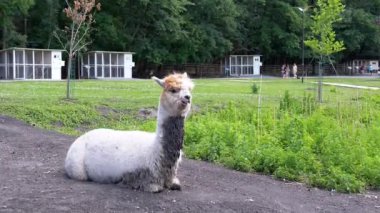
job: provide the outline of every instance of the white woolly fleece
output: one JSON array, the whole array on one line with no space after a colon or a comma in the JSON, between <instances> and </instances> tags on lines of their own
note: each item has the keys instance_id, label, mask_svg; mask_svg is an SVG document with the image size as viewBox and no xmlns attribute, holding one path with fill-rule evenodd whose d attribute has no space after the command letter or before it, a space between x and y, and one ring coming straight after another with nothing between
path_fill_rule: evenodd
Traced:
<instances>
[{"instance_id":1,"label":"white woolly fleece","mask_svg":"<svg viewBox=\"0 0 380 213\"><path fill-rule=\"evenodd\" d=\"M144 132L140 131L120 131L108 129L97 129L86 133L77 139L70 147L65 162L65 168L66 172L70 178L81 180L91 180L102 183L110 183L120 181L123 174L134 171L140 168L148 168L153 169L155 161L161 152L160 144L155 143L155 133Z\"/></svg>"}]
</instances>

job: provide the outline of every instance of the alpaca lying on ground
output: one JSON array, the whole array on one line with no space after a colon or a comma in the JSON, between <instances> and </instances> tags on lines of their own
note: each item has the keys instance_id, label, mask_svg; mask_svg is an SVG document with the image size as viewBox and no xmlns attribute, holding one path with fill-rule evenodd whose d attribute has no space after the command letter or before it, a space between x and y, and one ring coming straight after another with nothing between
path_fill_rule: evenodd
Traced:
<instances>
[{"instance_id":1,"label":"alpaca lying on ground","mask_svg":"<svg viewBox=\"0 0 380 213\"><path fill-rule=\"evenodd\" d=\"M120 131L108 129L96 129L86 133L78 138L71 146L68 151L65 162L65 168L67 175L71 178L85 181L87 180L102 183L117 183L121 182L130 186L135 189L141 189L145 191L155 192L159 192L166 188L180 190L180 183L177 177L177 170L181 157L181 152L184 134L184 120L190 109L191 105L191 91L193 87L193 83L188 77L186 73L182 74L173 74L168 76L163 79L153 78L163 89L158 109L157 128L155 133L151 133L140 131Z\"/></svg>"}]
</instances>

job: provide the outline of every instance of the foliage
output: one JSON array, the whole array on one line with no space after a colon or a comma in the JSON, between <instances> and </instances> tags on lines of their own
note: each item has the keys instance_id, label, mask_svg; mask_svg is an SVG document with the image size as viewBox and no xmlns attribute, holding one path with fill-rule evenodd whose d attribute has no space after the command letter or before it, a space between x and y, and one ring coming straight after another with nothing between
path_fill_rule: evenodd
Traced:
<instances>
[{"instance_id":1,"label":"foliage","mask_svg":"<svg viewBox=\"0 0 380 213\"><path fill-rule=\"evenodd\" d=\"M372 5L375 1L353 1L351 2L347 2L346 8L343 14L342 18L342 22L338 25L336 25L337 36L347 44L346 46L347 50L343 53L352 57L360 58L364 58L374 56L376 53L380 44L380 40L379 37L373 36L380 33L380 30L377 25L378 21L376 17L378 13L372 10L380 7L379 0L377 6L376 4Z\"/></svg>"},{"instance_id":2,"label":"foliage","mask_svg":"<svg viewBox=\"0 0 380 213\"><path fill-rule=\"evenodd\" d=\"M257 94L259 91L259 87L255 82L251 87L251 89L253 94Z\"/></svg>"},{"instance_id":3,"label":"foliage","mask_svg":"<svg viewBox=\"0 0 380 213\"><path fill-rule=\"evenodd\" d=\"M310 38L304 42L308 46L319 56L329 56L334 53L344 50L344 45L342 41L336 41L336 35L333 29L333 24L336 22L341 20L341 16L340 16L344 9L344 5L342 4L340 0L317 0L317 9L315 9L315 15L312 16L313 20L311 27L312 34Z\"/></svg>"},{"instance_id":4,"label":"foliage","mask_svg":"<svg viewBox=\"0 0 380 213\"><path fill-rule=\"evenodd\" d=\"M19 20L19 18L26 15L29 8L34 5L34 0L14 0L10 1L0 1L0 24L2 32L2 49L3 49L17 45L20 46L24 46L26 42L26 35L22 34L18 28L15 23Z\"/></svg>"},{"instance_id":5,"label":"foliage","mask_svg":"<svg viewBox=\"0 0 380 213\"><path fill-rule=\"evenodd\" d=\"M183 57L180 53L181 49L179 45L181 40L187 33L184 29L184 15L187 10L187 6L192 3L187 0L157 0L147 1L143 0L131 1L118 0L116 1L104 1L102 6L105 9L98 15L102 17L99 21L105 21L105 23L96 23L100 28L95 34L94 45L109 51L109 47L105 45L108 42L118 50L130 50L137 53L136 60L146 62L157 64L161 64L176 61ZM99 35L110 33L110 38L107 42L105 37ZM111 30L108 32L101 32L100 30ZM110 26L105 26L108 22Z\"/></svg>"},{"instance_id":6,"label":"foliage","mask_svg":"<svg viewBox=\"0 0 380 213\"><path fill-rule=\"evenodd\" d=\"M70 58L74 57L77 53L79 51L86 47L90 42L88 39L89 32L91 25L94 21L93 14L96 10L100 10L100 3L96 4L96 0L74 0L72 5L66 0L67 7L63 11L68 19L71 21L70 25L65 27L65 29L60 31L60 35L58 30L55 35L57 39L58 39L62 46L68 53Z\"/></svg>"},{"instance_id":7,"label":"foliage","mask_svg":"<svg viewBox=\"0 0 380 213\"><path fill-rule=\"evenodd\" d=\"M45 49L56 48L62 48L59 44L54 37L53 33L56 29L58 25L61 9L63 7L63 3L59 1L53 0L35 0L35 5L28 10L29 16L27 20L27 25L28 47L37 47Z\"/></svg>"},{"instance_id":8,"label":"foliage","mask_svg":"<svg viewBox=\"0 0 380 213\"><path fill-rule=\"evenodd\" d=\"M308 46L318 55L319 64L319 68L318 72L320 77L318 81L318 101L322 103L322 81L321 77L322 75L321 64L325 61L331 62L330 55L337 52L344 50L344 45L342 41L336 41L336 34L333 28L333 24L341 20L341 14L344 10L344 6L341 2L341 0L317 0L317 7L315 10L315 15L312 16L313 20L311 27L312 34L310 38L303 43Z\"/></svg>"},{"instance_id":9,"label":"foliage","mask_svg":"<svg viewBox=\"0 0 380 213\"><path fill-rule=\"evenodd\" d=\"M243 171L256 171L271 174L280 179L305 182L311 185L341 192L359 192L367 188L380 188L380 165L378 154L380 142L372 136L379 134L378 114L369 120L364 113L351 117L351 111L362 112L362 108L351 107L341 108L316 106L310 110L299 110L308 107L303 107L302 101L295 99L287 92L278 110L276 107L261 111L260 118L255 107L232 103L219 111L210 111L200 116L193 116L187 126L186 143L186 153L188 157L219 163L231 168ZM341 116L333 116L337 113Z\"/></svg>"},{"instance_id":10,"label":"foliage","mask_svg":"<svg viewBox=\"0 0 380 213\"><path fill-rule=\"evenodd\" d=\"M296 8L314 8L316 1L300 0L238 0L234 1L208 0L193 1L189 0L139 0L133 1L115 0L113 1L102 1L102 11L93 15L97 20L87 38L93 41L87 48L93 50L129 51L135 52L134 59L138 69L134 76L144 76L143 71L150 69L160 69L159 65L166 64L201 63L213 62L229 54L261 54L266 64L281 64L287 62L296 62L301 60L302 32L304 23L306 37L314 33L309 31L313 23L310 17L310 9L303 14ZM13 1L0 1L2 43L3 47L22 46L41 48L61 48L60 44L53 37L53 31L68 25L67 19L61 11L67 6L65 1L51 0L17 0ZM340 17L342 21L333 23L334 34L326 34L328 41L333 37L347 44L346 49L335 55L337 61L356 58L377 58L380 45L380 29L378 25L379 21L377 17L380 9L380 1L376 0L370 1L344 1L345 9ZM313 56L309 48L305 48L306 64Z\"/></svg>"},{"instance_id":11,"label":"foliage","mask_svg":"<svg viewBox=\"0 0 380 213\"><path fill-rule=\"evenodd\" d=\"M233 41L237 34L237 25L238 9L233 0L199 0L187 7L186 23L185 23L184 28L188 33L180 41L178 45L184 49L181 51L181 55L187 56L187 60L195 62L210 62L217 58L223 57L225 54L233 49Z\"/></svg>"},{"instance_id":12,"label":"foliage","mask_svg":"<svg viewBox=\"0 0 380 213\"><path fill-rule=\"evenodd\" d=\"M277 59L276 63L282 63L283 61L279 62L278 60L289 60L301 57L300 53L301 51L302 21L302 14L295 8L306 5L306 1L282 1L276 0L272 1L254 0L256 1L245 0L241 0L240 3L243 12L239 18L243 20L239 26L242 33L242 37L235 51L238 51L244 53L254 53L258 52L262 53L265 60L273 61L273 59Z\"/></svg>"}]
</instances>

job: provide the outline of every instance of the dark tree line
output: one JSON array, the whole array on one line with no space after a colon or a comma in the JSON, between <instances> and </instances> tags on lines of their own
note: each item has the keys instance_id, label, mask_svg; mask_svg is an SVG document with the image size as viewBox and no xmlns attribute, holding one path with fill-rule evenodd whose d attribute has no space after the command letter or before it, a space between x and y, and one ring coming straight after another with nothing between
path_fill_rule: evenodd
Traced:
<instances>
[{"instance_id":1,"label":"dark tree line","mask_svg":"<svg viewBox=\"0 0 380 213\"><path fill-rule=\"evenodd\" d=\"M140 70L144 70L146 66L151 65L195 63L212 63L229 54L261 54L266 64L278 64L288 61L301 61L302 43L302 27L304 22L306 38L310 33L311 17L316 1L310 0L112 0L99 0L103 7L96 15L91 36L92 42L88 49L93 50L126 51L135 52L135 60ZM59 44L52 34L57 29L62 29L69 21L62 12L66 1L54 0L13 0L11 1L0 1L1 48L13 47L54 48L60 48ZM344 7L343 20L334 26L338 39L344 41L346 50L334 55L336 61L347 60L357 58L380 58L380 0L343 0ZM305 52L306 64L313 58L312 52L306 47ZM306 8L304 19L299 8Z\"/></svg>"}]
</instances>

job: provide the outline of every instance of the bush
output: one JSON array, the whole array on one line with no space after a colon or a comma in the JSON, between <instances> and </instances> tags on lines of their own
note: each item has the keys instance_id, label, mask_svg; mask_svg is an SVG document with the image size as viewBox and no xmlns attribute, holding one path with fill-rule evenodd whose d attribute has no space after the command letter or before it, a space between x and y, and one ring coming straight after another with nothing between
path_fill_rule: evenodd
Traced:
<instances>
[{"instance_id":1,"label":"bush","mask_svg":"<svg viewBox=\"0 0 380 213\"><path fill-rule=\"evenodd\" d=\"M251 87L252 92L253 94L257 94L258 93L260 88L258 88L260 87L255 84L257 83L254 83Z\"/></svg>"},{"instance_id":2,"label":"bush","mask_svg":"<svg viewBox=\"0 0 380 213\"><path fill-rule=\"evenodd\" d=\"M340 108L316 105L314 100L309 96L297 99L293 97L287 90L278 108L264 108L258 116L257 108L239 103L232 103L218 111L210 111L202 115L192 116L187 125L185 143L186 154L192 158L205 160L222 164L227 167L242 171L255 171L273 175L280 179L302 181L310 185L343 192L359 192L367 188L380 188L380 182L380 131L380 123L378 117L371 113L359 113L352 117L352 112L357 110L364 111L356 106L345 105Z\"/></svg>"}]
</instances>

